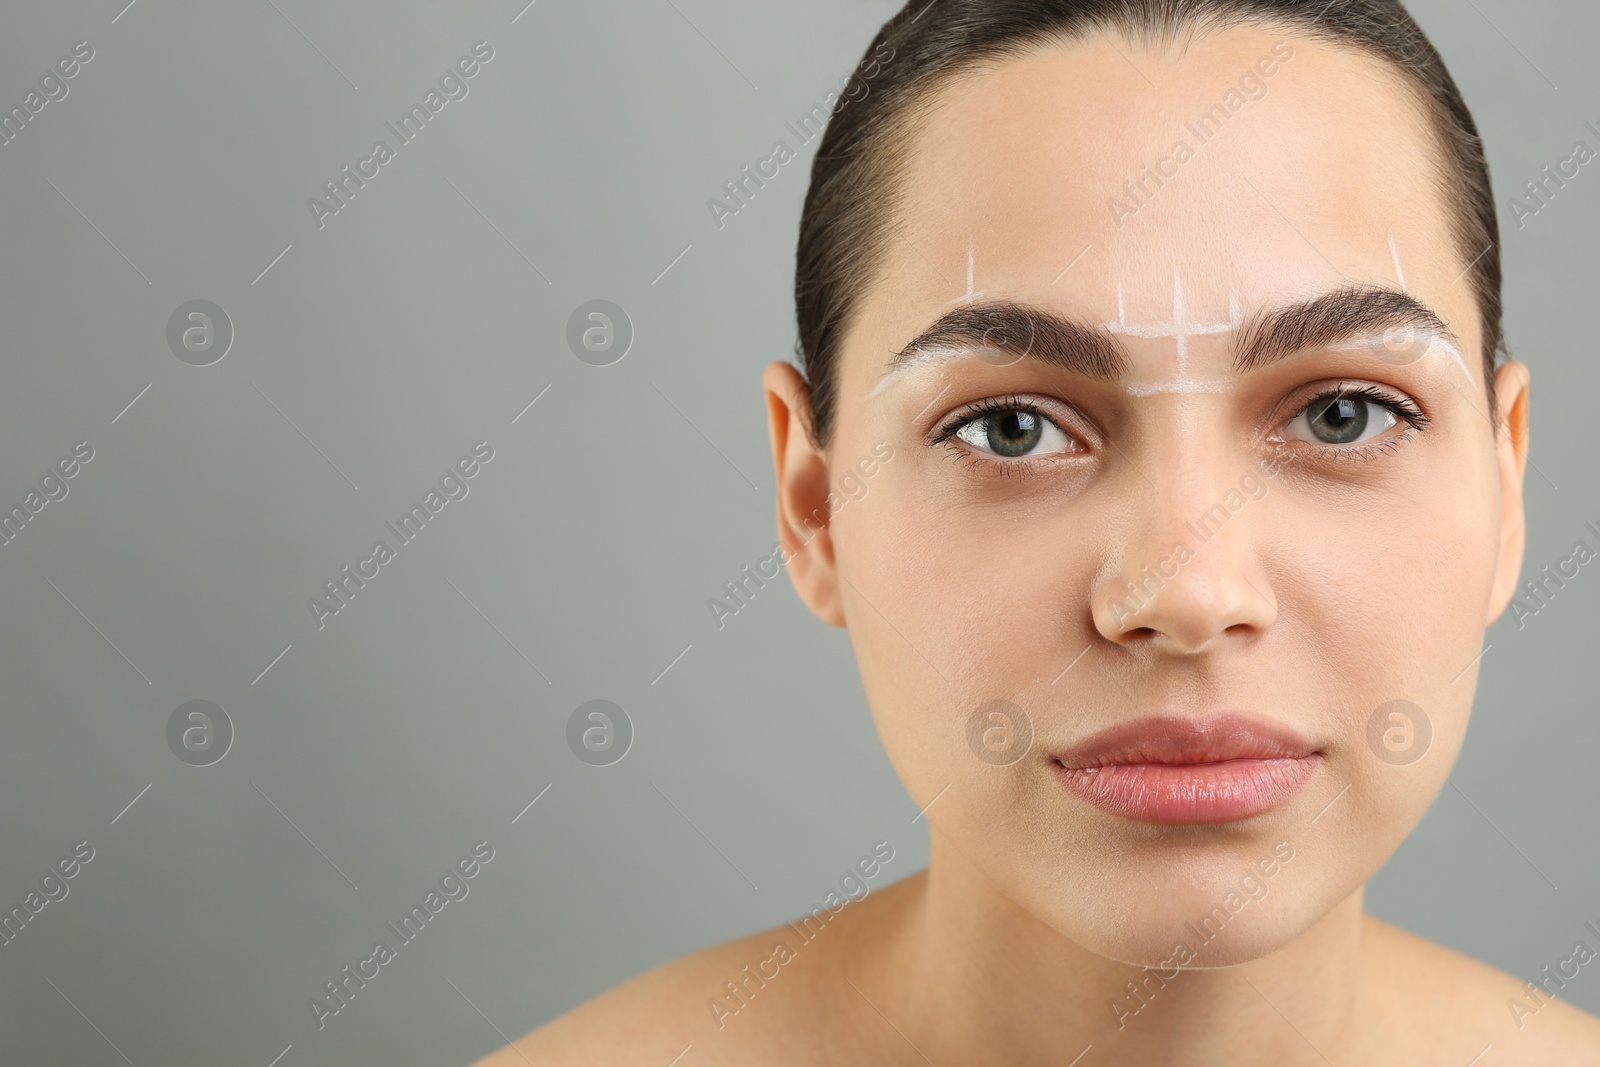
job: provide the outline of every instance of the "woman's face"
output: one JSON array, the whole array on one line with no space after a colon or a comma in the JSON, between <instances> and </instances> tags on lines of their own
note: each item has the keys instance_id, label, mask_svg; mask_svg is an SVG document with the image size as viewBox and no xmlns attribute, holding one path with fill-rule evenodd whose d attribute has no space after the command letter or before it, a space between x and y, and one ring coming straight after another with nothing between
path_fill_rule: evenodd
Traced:
<instances>
[{"instance_id":1,"label":"woman's face","mask_svg":"<svg viewBox=\"0 0 1600 1067\"><path fill-rule=\"evenodd\" d=\"M1023 910L1098 953L1159 966L1219 904L1238 916L1188 964L1225 965L1278 949L1359 888L1413 827L1443 784L1466 729L1484 630L1510 598L1521 556L1520 460L1511 442L1525 424L1524 370L1502 369L1499 398L1513 436L1497 439L1489 421L1476 302L1435 180L1428 129L1389 68L1375 60L1263 29L1237 28L1158 55L1104 36L999 62L942 89L906 159L907 183L885 259L842 348L835 438L810 479L791 466L782 491L793 504L833 486L846 501L789 568L812 610L847 628L887 755L942 843ZM945 315L962 312L928 343L892 359ZM1039 319L987 315L997 301L1034 309ZM1101 731L1133 729L1120 745Z\"/></svg>"}]
</instances>

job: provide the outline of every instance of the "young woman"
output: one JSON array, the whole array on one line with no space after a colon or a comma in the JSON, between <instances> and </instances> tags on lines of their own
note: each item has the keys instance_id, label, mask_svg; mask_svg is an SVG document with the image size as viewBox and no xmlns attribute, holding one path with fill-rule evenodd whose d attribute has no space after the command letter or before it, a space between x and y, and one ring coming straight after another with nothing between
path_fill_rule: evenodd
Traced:
<instances>
[{"instance_id":1,"label":"young woman","mask_svg":"<svg viewBox=\"0 0 1600 1067\"><path fill-rule=\"evenodd\" d=\"M1499 232L1482 149L1469 113L1436 52L1396 0L915 0L883 27L820 145L800 227L796 291L805 375L779 361L765 370L782 555L797 594L824 623L847 628L885 750L931 829L931 866L859 902L666 964L563 1016L485 1063L1043 1065L1600 1064L1600 1021L1504 973L1363 915L1363 885L1408 834L1445 783L1468 722L1484 629L1507 607L1521 567L1529 372L1501 352ZM870 465L869 491L841 508L838 485Z\"/></svg>"}]
</instances>

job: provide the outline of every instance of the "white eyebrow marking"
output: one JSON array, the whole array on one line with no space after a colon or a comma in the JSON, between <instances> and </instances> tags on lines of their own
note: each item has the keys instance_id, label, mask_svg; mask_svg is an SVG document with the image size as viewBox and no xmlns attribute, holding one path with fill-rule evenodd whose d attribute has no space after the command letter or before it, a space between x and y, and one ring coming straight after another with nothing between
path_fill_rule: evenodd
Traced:
<instances>
[{"instance_id":1,"label":"white eyebrow marking","mask_svg":"<svg viewBox=\"0 0 1600 1067\"><path fill-rule=\"evenodd\" d=\"M1435 335L1431 339L1432 343L1439 345L1449 353L1470 383L1473 381L1471 373L1458 349L1446 339ZM1392 230L1388 234L1388 241L1392 256L1396 273L1402 292L1408 292L1407 284L1396 242Z\"/></svg>"},{"instance_id":2,"label":"white eyebrow marking","mask_svg":"<svg viewBox=\"0 0 1600 1067\"><path fill-rule=\"evenodd\" d=\"M868 399L872 398L907 371L932 363L948 362L973 356L981 352L998 351L994 349L965 346L931 346L924 348L919 348L911 358L891 364L886 374L867 395Z\"/></svg>"},{"instance_id":3,"label":"white eyebrow marking","mask_svg":"<svg viewBox=\"0 0 1600 1067\"><path fill-rule=\"evenodd\" d=\"M1394 236L1391 230L1388 235L1388 241L1392 256L1396 273L1402 292L1408 292L1406 280Z\"/></svg>"},{"instance_id":4,"label":"white eyebrow marking","mask_svg":"<svg viewBox=\"0 0 1600 1067\"><path fill-rule=\"evenodd\" d=\"M975 239L969 238L966 269L966 290L964 294L950 301L950 304L965 303L969 305L975 303L976 299L984 294L980 291L975 291Z\"/></svg>"},{"instance_id":5,"label":"white eyebrow marking","mask_svg":"<svg viewBox=\"0 0 1600 1067\"><path fill-rule=\"evenodd\" d=\"M1187 362L1190 337L1235 332L1242 326L1243 319L1237 291L1229 287L1229 308L1230 318L1228 322L1191 322L1180 272L1173 268L1173 309L1171 322L1161 324L1139 325L1127 323L1124 290L1121 280L1117 284L1118 321L1104 325L1108 332L1146 338L1171 338L1175 340L1178 362L1175 377L1167 382L1129 382L1124 386L1131 395L1144 396L1170 392L1179 393L1224 392L1230 387L1226 379L1196 380L1188 376Z\"/></svg>"}]
</instances>

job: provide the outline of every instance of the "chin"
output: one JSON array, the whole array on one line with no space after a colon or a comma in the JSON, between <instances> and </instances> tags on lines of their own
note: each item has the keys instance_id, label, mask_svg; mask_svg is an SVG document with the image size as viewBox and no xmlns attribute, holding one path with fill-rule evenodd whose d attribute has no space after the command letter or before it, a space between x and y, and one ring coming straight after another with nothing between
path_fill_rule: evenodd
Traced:
<instances>
[{"instance_id":1,"label":"chin","mask_svg":"<svg viewBox=\"0 0 1600 1067\"><path fill-rule=\"evenodd\" d=\"M1306 834L1301 820L1270 817L1247 826L1160 828L1140 841L1070 818L1047 841L1034 836L987 843L966 835L966 853L986 866L993 887L1041 924L1092 954L1120 963L1160 970L1223 968L1262 958L1287 946L1360 889L1365 876L1384 860L1386 842L1373 842L1359 854ZM1013 858L1027 856L1032 861L1020 864Z\"/></svg>"},{"instance_id":2,"label":"chin","mask_svg":"<svg viewBox=\"0 0 1600 1067\"><path fill-rule=\"evenodd\" d=\"M1128 915L1124 928L1090 932L1093 942L1084 942L1085 947L1111 960L1167 973L1176 968L1188 970L1228 967L1260 959L1286 947L1318 918L1305 902L1269 898L1252 902L1236 914L1211 902L1198 903L1189 914L1170 907L1161 915Z\"/></svg>"}]
</instances>

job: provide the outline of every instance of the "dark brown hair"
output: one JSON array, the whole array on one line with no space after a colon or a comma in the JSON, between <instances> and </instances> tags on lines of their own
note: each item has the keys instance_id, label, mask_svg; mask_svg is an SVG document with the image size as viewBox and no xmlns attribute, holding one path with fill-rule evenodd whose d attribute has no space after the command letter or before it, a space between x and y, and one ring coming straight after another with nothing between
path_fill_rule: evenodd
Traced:
<instances>
[{"instance_id":1,"label":"dark brown hair","mask_svg":"<svg viewBox=\"0 0 1600 1067\"><path fill-rule=\"evenodd\" d=\"M1484 151L1473 118L1438 53L1399 0L911 0L879 32L851 78L815 155L799 228L795 285L800 355L811 392L810 438L816 448L828 447L837 399L837 365L842 342L870 280L881 264L895 223L909 142L933 92L955 76L997 59L1027 54L1056 41L1073 41L1103 28L1159 45L1175 42L1182 34L1242 25L1266 25L1379 57L1407 76L1401 80L1429 122L1441 165L1433 185L1453 214L1452 237L1476 297L1483 333L1482 357L1493 413L1493 372L1503 343L1500 252L1497 216Z\"/></svg>"}]
</instances>

